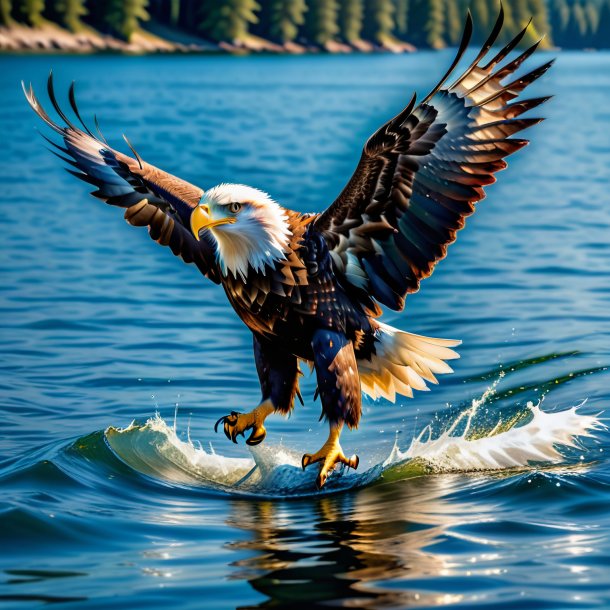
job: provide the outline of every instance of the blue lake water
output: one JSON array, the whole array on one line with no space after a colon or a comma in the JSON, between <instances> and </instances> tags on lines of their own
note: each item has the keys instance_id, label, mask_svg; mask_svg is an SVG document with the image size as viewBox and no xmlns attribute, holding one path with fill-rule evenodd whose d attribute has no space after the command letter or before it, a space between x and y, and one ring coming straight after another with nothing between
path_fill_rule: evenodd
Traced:
<instances>
[{"instance_id":1,"label":"blue lake water","mask_svg":"<svg viewBox=\"0 0 610 610\"><path fill-rule=\"evenodd\" d=\"M88 187L65 173L34 130L36 122L20 91L19 80L32 81L42 94L50 67L54 69L60 92L74 78L79 84L82 115L98 114L105 136L118 143L123 130L146 160L205 188L226 180L261 187L286 206L305 211L326 208L349 178L367 135L404 105L413 89L424 95L451 60L452 51L409 55L273 57L0 57L0 373L0 607L29 609L50 601L67 608L310 608L334 605L361 608L454 606L468 608L610 608L610 434L602 429L567 451L561 465L480 473L387 476L376 484L342 493L298 499L241 497L176 480L142 474L111 451L103 430L160 415L173 424L177 404L177 431L228 458L250 458L248 450L213 433L213 423L229 410L248 410L260 399L249 334L227 303L223 292L123 221L121 213L88 196ZM347 454L359 453L363 471L386 459L396 441L402 450L430 422L438 434L497 381L481 415L489 427L521 417L529 400L554 413L582 403L581 414L596 415L608 408L610 373L610 53L565 53L532 90L532 95L556 95L541 111L549 120L529 132L533 144L514 157L444 260L400 314L389 312L384 321L409 331L464 340L453 376L442 376L440 386L395 405L365 400L362 426L342 439ZM266 445L300 453L317 449L326 435L308 376L301 385L306 402L287 420L269 421Z\"/></svg>"}]
</instances>

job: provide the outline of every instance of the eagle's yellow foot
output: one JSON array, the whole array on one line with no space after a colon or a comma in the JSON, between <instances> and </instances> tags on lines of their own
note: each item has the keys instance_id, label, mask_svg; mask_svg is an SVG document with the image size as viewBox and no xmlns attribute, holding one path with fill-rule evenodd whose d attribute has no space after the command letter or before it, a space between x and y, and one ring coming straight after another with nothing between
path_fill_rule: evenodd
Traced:
<instances>
[{"instance_id":1,"label":"eagle's yellow foot","mask_svg":"<svg viewBox=\"0 0 610 610\"><path fill-rule=\"evenodd\" d=\"M226 416L221 417L216 423L214 427L216 433L219 425L222 421L224 432L228 439L237 444L237 436L241 434L243 436L246 431L251 429L253 431L245 442L249 445L256 445L263 441L266 435L266 430L264 424L265 418L275 410L271 401L265 401L249 413L239 413L235 411Z\"/></svg>"},{"instance_id":2,"label":"eagle's yellow foot","mask_svg":"<svg viewBox=\"0 0 610 610\"><path fill-rule=\"evenodd\" d=\"M346 458L340 445L339 440L342 425L331 425L329 437L320 450L313 454L304 454L302 458L302 466L303 470L310 465L319 462L323 462L316 480L317 487L321 489L330 474L338 463L341 463L356 470L360 462L358 456L354 455L350 458Z\"/></svg>"}]
</instances>

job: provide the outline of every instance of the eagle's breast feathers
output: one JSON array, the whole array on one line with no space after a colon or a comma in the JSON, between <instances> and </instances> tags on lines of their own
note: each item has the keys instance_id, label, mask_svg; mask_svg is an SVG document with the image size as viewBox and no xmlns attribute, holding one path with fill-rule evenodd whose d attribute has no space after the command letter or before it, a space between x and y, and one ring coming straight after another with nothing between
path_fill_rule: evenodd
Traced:
<instances>
[{"instance_id":1,"label":"eagle's breast feathers","mask_svg":"<svg viewBox=\"0 0 610 610\"><path fill-rule=\"evenodd\" d=\"M303 305L303 288L309 285L308 269L302 255L306 249L305 236L308 226L315 217L282 209L288 227L287 240L282 253L284 255L259 268L248 263L245 274L226 273L221 280L229 299L241 318L252 331L263 335L272 334L278 321L287 319L290 310Z\"/></svg>"}]
</instances>

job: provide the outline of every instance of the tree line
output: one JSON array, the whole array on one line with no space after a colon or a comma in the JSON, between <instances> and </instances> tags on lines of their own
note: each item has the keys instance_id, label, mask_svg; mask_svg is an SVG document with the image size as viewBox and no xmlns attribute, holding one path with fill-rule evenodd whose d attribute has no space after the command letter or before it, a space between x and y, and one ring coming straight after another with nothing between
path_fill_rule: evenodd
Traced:
<instances>
[{"instance_id":1,"label":"tree line","mask_svg":"<svg viewBox=\"0 0 610 610\"><path fill-rule=\"evenodd\" d=\"M440 48L457 44L460 38L466 11L471 10L475 24L475 42L480 42L491 29L499 8L499 0L0 0L0 25L10 26L16 22L39 28L50 20L76 33L87 26L127 40L149 19L216 41L237 44L251 36L258 36L280 44L294 43L323 48L333 42L356 46L364 40L383 47L403 40L418 47ZM503 0L505 15L504 35L506 40L515 34L533 17L525 45L545 35L544 45L566 48L610 48L610 0Z\"/></svg>"}]
</instances>

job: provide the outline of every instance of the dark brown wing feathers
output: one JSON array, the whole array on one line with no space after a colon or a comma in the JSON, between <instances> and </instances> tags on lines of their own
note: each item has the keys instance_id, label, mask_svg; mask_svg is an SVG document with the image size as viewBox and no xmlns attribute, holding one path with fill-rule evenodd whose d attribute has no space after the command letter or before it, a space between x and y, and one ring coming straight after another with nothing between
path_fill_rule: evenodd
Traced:
<instances>
[{"instance_id":1,"label":"dark brown wing feathers","mask_svg":"<svg viewBox=\"0 0 610 610\"><path fill-rule=\"evenodd\" d=\"M150 237L160 245L169 247L174 255L181 257L185 263L193 263L207 277L219 284L220 279L216 265L210 264L210 253L212 246L208 248L200 247L198 242L192 238L190 232L170 215L166 213L156 206L143 199L137 204L126 209L124 216L126 221L133 226L148 227Z\"/></svg>"},{"instance_id":2,"label":"dark brown wing feathers","mask_svg":"<svg viewBox=\"0 0 610 610\"><path fill-rule=\"evenodd\" d=\"M129 141L125 139L135 158L126 155L110 147L100 131L96 118L95 123L98 137L89 129L81 117L75 98L74 83L70 86L68 97L71 108L82 129L73 122L62 109L55 97L52 73L47 82L48 97L65 126L61 126L51 119L38 100L31 86L24 91L29 104L42 120L63 139L63 146L42 135L53 147L52 152L70 166L66 171L97 188L92 194L111 205L126 208L125 218L131 225L148 227L151 237L160 244L169 246L172 251L189 263L195 263L204 274L218 283L219 279L214 259L213 247L205 241L197 242L187 228L191 212L198 204L203 194L202 189L161 170L143 161Z\"/></svg>"},{"instance_id":3,"label":"dark brown wing feathers","mask_svg":"<svg viewBox=\"0 0 610 610\"><path fill-rule=\"evenodd\" d=\"M401 113L381 127L366 143L357 169L339 197L316 221L315 226L324 236L330 248L336 272L355 289L394 309L402 309L406 294L417 290L421 280L431 274L436 263L443 258L478 201L485 197L484 187L495 181L494 174L506 166L504 158L527 144L527 140L511 137L543 119L518 117L550 98L544 97L522 100L516 99L525 88L548 70L552 61L505 84L537 48L538 42L502 66L498 66L524 37L527 27L484 64L484 59L496 41L504 23L502 8L493 30L472 63L451 85L445 86L467 48L472 32L472 22L469 15L456 58L437 86L416 107L414 98Z\"/></svg>"}]
</instances>

